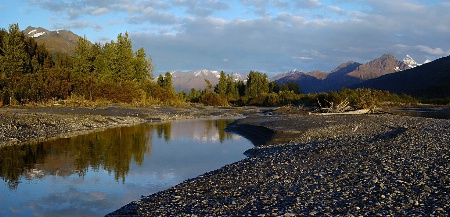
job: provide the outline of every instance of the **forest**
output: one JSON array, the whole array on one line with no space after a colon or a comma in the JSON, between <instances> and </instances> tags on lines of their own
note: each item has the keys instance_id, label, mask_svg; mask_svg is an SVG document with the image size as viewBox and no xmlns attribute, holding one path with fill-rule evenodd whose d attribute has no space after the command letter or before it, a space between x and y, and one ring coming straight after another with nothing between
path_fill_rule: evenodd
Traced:
<instances>
[{"instance_id":1,"label":"forest","mask_svg":"<svg viewBox=\"0 0 450 217\"><path fill-rule=\"evenodd\" d=\"M103 44L97 43L93 44L84 37L79 37L74 53L49 53L44 44L39 44L32 38L24 35L17 24L11 24L7 30L0 29L0 106L7 105L40 105L57 104L78 106L119 103L142 106L158 104L165 105L183 106L192 103L198 103L215 106L235 106L252 105L267 106L290 105L301 105L314 106L340 103L346 101L356 108L369 108L384 102L395 103L413 103L417 101L410 96L392 94L388 92L368 89L344 90L334 92L311 94L302 94L301 88L295 83L289 83L279 84L274 81L270 82L266 74L251 70L247 78L247 82L236 81L228 74L221 72L218 84L213 86L210 81L205 80L207 87L202 90L192 89L188 92L176 93L173 87L171 74L168 72L163 75L159 75L155 82L153 77L154 67L151 57L147 56L143 48L133 51L132 43L127 33L118 35L116 40Z\"/></svg>"}]
</instances>

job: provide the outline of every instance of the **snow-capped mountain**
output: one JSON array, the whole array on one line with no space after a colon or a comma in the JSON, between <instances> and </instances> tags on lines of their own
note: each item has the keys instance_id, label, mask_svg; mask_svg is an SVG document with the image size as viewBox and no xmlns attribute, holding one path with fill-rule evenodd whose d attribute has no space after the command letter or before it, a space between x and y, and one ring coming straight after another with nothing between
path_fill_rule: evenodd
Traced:
<instances>
[{"instance_id":1,"label":"snow-capped mountain","mask_svg":"<svg viewBox=\"0 0 450 217\"><path fill-rule=\"evenodd\" d=\"M205 82L205 78L210 81L212 85L216 85L218 83L220 76L220 72L215 70L210 70L202 69L204 70L193 71L189 72L175 71L170 72L172 76L172 82L175 90L178 91L184 90L189 92L193 88L198 90L202 90L206 88L208 84ZM235 81L244 81L244 83L248 76L238 73L233 73L231 74Z\"/></svg>"},{"instance_id":2,"label":"snow-capped mountain","mask_svg":"<svg viewBox=\"0 0 450 217\"><path fill-rule=\"evenodd\" d=\"M406 55L406 56L403 60L404 63L406 64L411 68L412 68L428 63L432 61L428 59L426 60L421 64L417 63L410 55Z\"/></svg>"},{"instance_id":3,"label":"snow-capped mountain","mask_svg":"<svg viewBox=\"0 0 450 217\"><path fill-rule=\"evenodd\" d=\"M413 68L419 65L411 56L407 55L406 56L403 60L403 62L409 66L411 68Z\"/></svg>"},{"instance_id":4,"label":"snow-capped mountain","mask_svg":"<svg viewBox=\"0 0 450 217\"><path fill-rule=\"evenodd\" d=\"M25 34L30 37L37 38L44 35L49 33L49 31L45 29L40 27L36 28L32 27L28 27L28 28L24 30Z\"/></svg>"},{"instance_id":5,"label":"snow-capped mountain","mask_svg":"<svg viewBox=\"0 0 450 217\"><path fill-rule=\"evenodd\" d=\"M422 65L425 64L432 62L431 60L427 59L423 62L425 63L422 63Z\"/></svg>"},{"instance_id":6,"label":"snow-capped mountain","mask_svg":"<svg viewBox=\"0 0 450 217\"><path fill-rule=\"evenodd\" d=\"M198 76L207 77L213 77L220 78L220 72L216 71L208 70L205 69L203 70L193 72L195 77L200 77Z\"/></svg>"},{"instance_id":7,"label":"snow-capped mountain","mask_svg":"<svg viewBox=\"0 0 450 217\"><path fill-rule=\"evenodd\" d=\"M269 80L274 81L275 81L280 79L286 77L296 74L300 73L304 73L304 71L296 69L291 69L293 70L289 70L283 73L279 74Z\"/></svg>"},{"instance_id":8,"label":"snow-capped mountain","mask_svg":"<svg viewBox=\"0 0 450 217\"><path fill-rule=\"evenodd\" d=\"M50 31L44 28L40 27L35 27L29 26L22 32L27 36L34 38L37 43L41 44L45 44L45 47L52 53L60 52L63 53L72 53L77 43L79 36L72 32L68 30L62 30Z\"/></svg>"}]
</instances>

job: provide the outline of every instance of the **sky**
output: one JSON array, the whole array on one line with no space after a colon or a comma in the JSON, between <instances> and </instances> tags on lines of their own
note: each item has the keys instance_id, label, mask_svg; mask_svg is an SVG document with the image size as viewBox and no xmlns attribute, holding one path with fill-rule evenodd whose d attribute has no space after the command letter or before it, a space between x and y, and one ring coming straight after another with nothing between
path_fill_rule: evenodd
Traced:
<instances>
[{"instance_id":1,"label":"sky","mask_svg":"<svg viewBox=\"0 0 450 217\"><path fill-rule=\"evenodd\" d=\"M4 0L0 2L0 28L8 29L10 24L17 23L22 30L28 26L41 27L51 30L66 29L86 38L92 42L106 43L116 39L119 34L127 32L135 49L143 47L155 66L155 74L176 70L189 71L205 69L223 71L227 73L257 71L273 76L291 69L331 71L340 64L349 61L364 63L386 54L392 54L401 61L408 54L419 63L450 55L450 1L435 0L244 0L73 0Z\"/></svg>"}]
</instances>

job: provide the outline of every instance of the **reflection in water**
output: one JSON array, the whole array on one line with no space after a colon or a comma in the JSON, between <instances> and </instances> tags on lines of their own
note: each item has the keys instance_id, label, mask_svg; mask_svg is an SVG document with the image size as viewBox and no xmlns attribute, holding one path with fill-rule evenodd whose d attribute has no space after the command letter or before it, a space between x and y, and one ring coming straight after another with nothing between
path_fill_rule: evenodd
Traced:
<instances>
[{"instance_id":1,"label":"reflection in water","mask_svg":"<svg viewBox=\"0 0 450 217\"><path fill-rule=\"evenodd\" d=\"M140 195L147 195L167 188L185 180L244 158L243 152L251 147L251 143L240 137L224 132L226 125L234 120L191 120L168 123L147 124L130 127L111 129L101 132L80 136L55 140L31 145L9 146L0 149L0 175L5 184L0 187L0 216L26 216L39 214L59 216L70 215L96 216L103 215L116 209L133 200L137 200Z\"/></svg>"},{"instance_id":2,"label":"reflection in water","mask_svg":"<svg viewBox=\"0 0 450 217\"><path fill-rule=\"evenodd\" d=\"M14 189L18 187L21 176L25 176L28 179L37 178L41 178L47 175L68 176L75 173L82 177L91 169L97 171L101 168L113 174L116 180L120 179L124 182L132 159L138 165L142 164L144 158L144 154L150 150L150 146L145 145L150 142L148 133L152 125L141 125L136 127L128 127L112 129L94 134L90 134L71 138L60 139L32 145L10 146L2 148L0 154L0 174L3 180L8 184L9 188Z\"/></svg>"}]
</instances>

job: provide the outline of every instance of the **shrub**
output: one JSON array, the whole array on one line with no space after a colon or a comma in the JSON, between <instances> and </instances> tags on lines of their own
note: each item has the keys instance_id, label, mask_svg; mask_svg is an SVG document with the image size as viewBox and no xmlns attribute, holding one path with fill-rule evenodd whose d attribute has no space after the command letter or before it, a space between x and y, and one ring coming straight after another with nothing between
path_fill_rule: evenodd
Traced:
<instances>
[{"instance_id":1,"label":"shrub","mask_svg":"<svg viewBox=\"0 0 450 217\"><path fill-rule=\"evenodd\" d=\"M209 106L229 106L229 105L228 101L224 98L220 97L220 95L214 92L207 92L200 97L200 103L202 103Z\"/></svg>"}]
</instances>

